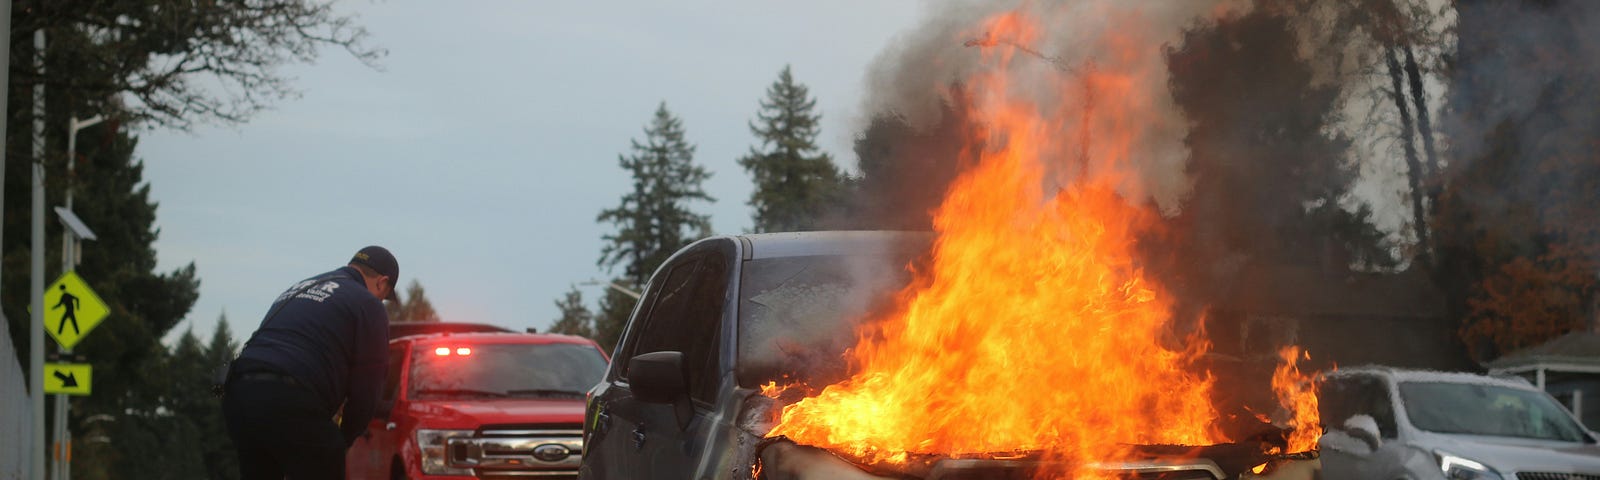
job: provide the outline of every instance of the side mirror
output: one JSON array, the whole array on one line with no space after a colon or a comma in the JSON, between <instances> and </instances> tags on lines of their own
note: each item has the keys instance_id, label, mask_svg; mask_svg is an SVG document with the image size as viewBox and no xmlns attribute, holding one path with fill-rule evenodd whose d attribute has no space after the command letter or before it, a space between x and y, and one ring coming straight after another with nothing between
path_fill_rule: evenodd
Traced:
<instances>
[{"instance_id":1,"label":"side mirror","mask_svg":"<svg viewBox=\"0 0 1600 480\"><path fill-rule=\"evenodd\" d=\"M1345 421L1341 429L1351 436L1361 441L1375 451L1382 445L1382 442L1378 426L1374 418L1368 415L1363 414L1359 414L1351 417Z\"/></svg>"},{"instance_id":2,"label":"side mirror","mask_svg":"<svg viewBox=\"0 0 1600 480\"><path fill-rule=\"evenodd\" d=\"M683 365L683 353L675 351L661 351L638 355L632 358L627 365L627 377L633 396L644 402L663 404L674 403L687 393L687 380Z\"/></svg>"}]
</instances>

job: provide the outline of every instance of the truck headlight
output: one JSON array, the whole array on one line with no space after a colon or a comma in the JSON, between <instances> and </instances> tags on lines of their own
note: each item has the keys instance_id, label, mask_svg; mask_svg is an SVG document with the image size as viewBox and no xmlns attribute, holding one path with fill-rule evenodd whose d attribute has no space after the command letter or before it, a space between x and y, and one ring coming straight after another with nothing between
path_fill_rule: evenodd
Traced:
<instances>
[{"instance_id":1,"label":"truck headlight","mask_svg":"<svg viewBox=\"0 0 1600 480\"><path fill-rule=\"evenodd\" d=\"M421 454L421 470L427 475L472 475L473 471L469 468L449 468L448 454L448 439L458 437L471 437L475 432L471 430L440 430L418 429L417 434L417 441Z\"/></svg>"},{"instance_id":2,"label":"truck headlight","mask_svg":"<svg viewBox=\"0 0 1600 480\"><path fill-rule=\"evenodd\" d=\"M1480 462L1454 455L1446 452L1436 451L1435 453L1444 476L1448 480L1503 480L1502 476L1489 467Z\"/></svg>"}]
</instances>

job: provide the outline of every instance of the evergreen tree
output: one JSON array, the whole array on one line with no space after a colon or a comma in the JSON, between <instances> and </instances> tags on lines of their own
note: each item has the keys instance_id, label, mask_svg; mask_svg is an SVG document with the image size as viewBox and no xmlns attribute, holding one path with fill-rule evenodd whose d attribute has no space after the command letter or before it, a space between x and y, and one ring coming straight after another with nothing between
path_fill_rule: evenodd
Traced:
<instances>
[{"instance_id":1,"label":"evergreen tree","mask_svg":"<svg viewBox=\"0 0 1600 480\"><path fill-rule=\"evenodd\" d=\"M424 288L417 279L413 279L409 285L404 296L404 300L399 302L386 302L399 305L391 316L391 322L440 322L441 318L425 295Z\"/></svg>"},{"instance_id":2,"label":"evergreen tree","mask_svg":"<svg viewBox=\"0 0 1600 480\"><path fill-rule=\"evenodd\" d=\"M150 435L161 439L148 445L120 447L123 464L135 463L126 457L136 452L140 455L155 455L161 462L132 466L141 474L118 473L145 478L200 478L206 476L205 451L215 448L215 444L208 444L201 431L206 423L220 423L220 402L210 393L209 386L211 368L207 363L208 354L190 328L179 340L163 363L167 376L162 389L164 398L159 409L146 412L132 412L129 416L134 425L144 425L144 431L127 433L135 436Z\"/></svg>"},{"instance_id":3,"label":"evergreen tree","mask_svg":"<svg viewBox=\"0 0 1600 480\"><path fill-rule=\"evenodd\" d=\"M637 302L635 298L614 289L608 288L600 298L598 314L594 317L594 339L604 351L615 352L615 348L621 337L629 317Z\"/></svg>"},{"instance_id":4,"label":"evergreen tree","mask_svg":"<svg viewBox=\"0 0 1600 480\"><path fill-rule=\"evenodd\" d=\"M206 473L205 478L216 480L231 480L239 478L239 472L236 453L222 416L220 399L213 396L206 396L208 402L204 404L204 408L191 419L197 424L200 441L201 455ZM231 361L238 355L241 345L234 340L225 312L219 316L217 327L209 343L204 351L205 360L200 364L209 370Z\"/></svg>"},{"instance_id":5,"label":"evergreen tree","mask_svg":"<svg viewBox=\"0 0 1600 480\"><path fill-rule=\"evenodd\" d=\"M766 98L761 101L756 121L750 124L750 129L761 143L738 161L754 179L755 189L748 204L755 208L753 216L755 232L794 231L815 229L822 216L841 201L844 192L841 176L828 154L820 151L815 142L819 130L820 114L815 113L815 99L810 97L808 88L794 81L789 66L785 66L776 82L768 88Z\"/></svg>"},{"instance_id":6,"label":"evergreen tree","mask_svg":"<svg viewBox=\"0 0 1600 480\"><path fill-rule=\"evenodd\" d=\"M687 142L681 121L671 114L664 102L659 105L645 131L645 139L631 141L631 155L619 155L619 165L631 175L633 188L624 196L617 207L603 210L596 220L614 225L616 232L602 236L604 243L598 265L611 269L621 265L623 273L616 283L636 289L645 284L653 272L672 254L696 239L710 234L709 216L691 211L688 204L695 201L715 202L703 189L701 184L712 175L693 160L695 147ZM600 314L596 319L596 336L603 348L610 349L621 332L634 299L625 295L608 293L602 300Z\"/></svg>"},{"instance_id":7,"label":"evergreen tree","mask_svg":"<svg viewBox=\"0 0 1600 480\"><path fill-rule=\"evenodd\" d=\"M562 299L555 301L556 305L561 312L561 316L549 328L550 333L574 335L589 338L594 338L594 314L584 305L581 293L575 286L566 293Z\"/></svg>"}]
</instances>

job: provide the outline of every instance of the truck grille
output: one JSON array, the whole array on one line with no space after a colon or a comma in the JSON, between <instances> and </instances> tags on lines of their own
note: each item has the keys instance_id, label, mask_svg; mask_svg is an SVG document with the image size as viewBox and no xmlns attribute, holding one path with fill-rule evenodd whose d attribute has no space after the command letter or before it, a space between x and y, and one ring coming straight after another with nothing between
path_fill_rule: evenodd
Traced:
<instances>
[{"instance_id":1,"label":"truck grille","mask_svg":"<svg viewBox=\"0 0 1600 480\"><path fill-rule=\"evenodd\" d=\"M1600 480L1600 475L1571 473L1532 472L1523 472L1517 474L1517 480Z\"/></svg>"},{"instance_id":2,"label":"truck grille","mask_svg":"<svg viewBox=\"0 0 1600 480\"><path fill-rule=\"evenodd\" d=\"M448 463L452 468L472 468L478 477L495 480L576 479L583 451L582 430L576 425L565 428L521 428L485 429L476 436L468 438L453 438L448 440Z\"/></svg>"}]
</instances>

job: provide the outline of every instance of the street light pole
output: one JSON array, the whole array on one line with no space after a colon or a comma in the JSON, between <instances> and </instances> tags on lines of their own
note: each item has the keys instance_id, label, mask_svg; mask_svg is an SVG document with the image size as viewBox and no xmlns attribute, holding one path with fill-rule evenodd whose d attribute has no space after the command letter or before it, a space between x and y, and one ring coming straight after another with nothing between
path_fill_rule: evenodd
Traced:
<instances>
[{"instance_id":1,"label":"street light pole","mask_svg":"<svg viewBox=\"0 0 1600 480\"><path fill-rule=\"evenodd\" d=\"M65 206L68 211L72 211L75 184L76 144L76 136L79 130L101 123L104 119L103 115L97 115L85 120L80 120L75 117L69 119L67 171L65 198ZM80 257L73 232L69 229L63 229L63 272L73 270Z\"/></svg>"},{"instance_id":2,"label":"street light pole","mask_svg":"<svg viewBox=\"0 0 1600 480\"><path fill-rule=\"evenodd\" d=\"M57 394L55 400L55 420L53 429L56 448L54 452L52 475L54 480L65 480L70 478L71 435L67 423L67 413L69 406L66 394ZM104 120L103 115L97 115L82 122L74 116L69 119L65 200L65 215L72 215L73 193L75 185L76 143L76 136L79 130L98 124ZM78 237L73 228L64 225L62 236L62 273L73 271L79 259L78 246ZM59 352L64 356L69 356L72 350L62 347Z\"/></svg>"},{"instance_id":3,"label":"street light pole","mask_svg":"<svg viewBox=\"0 0 1600 480\"><path fill-rule=\"evenodd\" d=\"M593 279L581 283L585 285L603 285L629 296L637 300L641 298L641 294L638 292L612 281L603 281L595 279Z\"/></svg>"},{"instance_id":4,"label":"street light pole","mask_svg":"<svg viewBox=\"0 0 1600 480\"><path fill-rule=\"evenodd\" d=\"M31 324L30 347L30 390L33 407L33 453L31 463L31 479L44 480L46 471L45 406L43 389L44 337L43 308L44 242L44 173L43 169L45 116L45 95L43 82L36 82L33 86L34 102L33 135L31 229L30 239L31 257L31 273L29 296L31 305L30 320ZM45 31L39 28L35 33L33 63L39 76L43 78L45 74L43 60L45 45Z\"/></svg>"}]
</instances>

